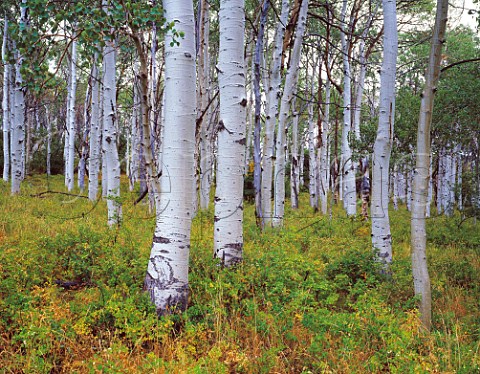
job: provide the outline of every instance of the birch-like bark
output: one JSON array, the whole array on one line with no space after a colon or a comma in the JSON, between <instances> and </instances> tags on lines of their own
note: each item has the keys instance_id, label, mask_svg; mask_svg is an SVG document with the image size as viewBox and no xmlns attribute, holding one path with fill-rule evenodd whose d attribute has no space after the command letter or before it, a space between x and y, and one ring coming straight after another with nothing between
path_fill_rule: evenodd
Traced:
<instances>
[{"instance_id":1,"label":"birch-like bark","mask_svg":"<svg viewBox=\"0 0 480 374\"><path fill-rule=\"evenodd\" d=\"M389 216L389 193L388 195L390 157L393 139L395 108L395 92L396 64L398 52L398 38L396 14L396 0L383 0L384 35L383 40L383 58L380 81L381 79L379 110L379 123L374 148L372 164L373 168L372 173L371 215L372 223L372 241L373 249L377 252L378 260L384 264L386 269L392 260L392 245Z\"/></svg>"},{"instance_id":2,"label":"birch-like bark","mask_svg":"<svg viewBox=\"0 0 480 374\"><path fill-rule=\"evenodd\" d=\"M351 75L349 57L349 43L347 39L347 26L346 22L347 0L343 0L343 4L341 14L341 31L340 35L341 39L344 78L343 91L343 118L341 162L341 187L342 193L341 197L345 209L348 216L354 216L356 213L356 190L354 165L352 161L352 153L349 142L349 136L351 128Z\"/></svg>"},{"instance_id":3,"label":"birch-like bark","mask_svg":"<svg viewBox=\"0 0 480 374\"><path fill-rule=\"evenodd\" d=\"M245 152L246 108L247 103L245 85L243 43L244 45L244 0L221 0L219 16L220 28L220 45L218 63L217 67L220 93L220 116L218 136L214 230L214 256L221 259L223 265L230 266L235 264L243 259L243 177Z\"/></svg>"},{"instance_id":4,"label":"birch-like bark","mask_svg":"<svg viewBox=\"0 0 480 374\"><path fill-rule=\"evenodd\" d=\"M91 112L91 121L89 147L89 172L88 195L90 201L96 201L98 193L99 180L99 176L101 157L102 122L100 117L99 78L97 63L98 58L98 54L95 53L92 69L92 89Z\"/></svg>"},{"instance_id":5,"label":"birch-like bark","mask_svg":"<svg viewBox=\"0 0 480 374\"><path fill-rule=\"evenodd\" d=\"M254 135L253 160L254 158L254 177L255 199L255 209L257 221L257 225L263 229L265 223L262 210L261 171L261 151L260 146L261 124L261 94L260 90L261 72L261 66L264 57L263 50L264 36L270 2L265 0L262 10L253 61L253 88L255 99Z\"/></svg>"},{"instance_id":6,"label":"birch-like bark","mask_svg":"<svg viewBox=\"0 0 480 374\"><path fill-rule=\"evenodd\" d=\"M317 164L316 149L315 145L316 141L315 127L314 116L314 104L312 100L308 104L308 131L309 135L308 139L309 157L309 185L310 205L316 212L318 209L317 183L317 179L316 177L318 165ZM314 94L315 80L315 74L312 74L310 94L312 98Z\"/></svg>"},{"instance_id":7,"label":"birch-like bark","mask_svg":"<svg viewBox=\"0 0 480 374\"><path fill-rule=\"evenodd\" d=\"M285 80L284 91L281 99L277 132L275 155L274 201L274 215L272 223L273 227L282 227L283 221L285 202L285 158L286 146L285 142L286 138L286 124L289 113L294 90L296 88L298 77L298 71L301 52L306 23L308 7L308 0L303 0L300 8L298 21L295 33L295 40L289 66Z\"/></svg>"},{"instance_id":8,"label":"birch-like bark","mask_svg":"<svg viewBox=\"0 0 480 374\"><path fill-rule=\"evenodd\" d=\"M120 199L120 165L117 146L117 132L118 130L116 100L116 44L114 40L107 40L103 52L103 134L104 146L103 155L105 159L106 184L108 216L108 225L111 226L120 224L122 217L122 207ZM107 1L103 0L103 6L108 10Z\"/></svg>"},{"instance_id":9,"label":"birch-like bark","mask_svg":"<svg viewBox=\"0 0 480 374\"><path fill-rule=\"evenodd\" d=\"M421 321L426 331L431 329L431 289L428 269L426 247L426 226L425 213L428 190L430 157L431 157L431 136L430 132L432 117L434 96L436 91L436 86L439 79L442 47L445 40L446 25L448 16L448 0L437 0L437 6L435 23L430 52L429 61L425 77L425 84L422 96L417 135L416 161L415 174L413 185L413 193L411 225L412 267L415 295L420 298L419 308Z\"/></svg>"},{"instance_id":10,"label":"birch-like bark","mask_svg":"<svg viewBox=\"0 0 480 374\"><path fill-rule=\"evenodd\" d=\"M201 124L200 145L200 209L207 209L210 202L210 193L212 182L213 153L212 150L212 122L210 117L211 111L211 105L207 108L211 98L210 89L210 60L209 45L210 23L210 6L208 1L202 0L202 21L203 25L201 29L203 33L202 42L199 53L199 61L201 61L202 84L201 99L200 106L201 104L202 114L205 110Z\"/></svg>"},{"instance_id":11,"label":"birch-like bark","mask_svg":"<svg viewBox=\"0 0 480 374\"><path fill-rule=\"evenodd\" d=\"M152 301L155 305L158 314L164 314L177 310L182 311L186 309L188 298L188 270L193 193L196 107L196 83L194 23L193 2L189 0L162 0L167 23L175 22L175 29L185 35L178 46L174 43L172 35L168 33L165 38L165 104L162 111L164 117L162 162L163 170L160 180L159 198L161 205L157 211L155 231L144 286L149 293Z\"/></svg>"},{"instance_id":12,"label":"birch-like bark","mask_svg":"<svg viewBox=\"0 0 480 374\"><path fill-rule=\"evenodd\" d=\"M129 181L129 187L130 191L133 191L135 183L139 180L140 154L140 145L141 143L139 131L139 112L138 105L139 107L138 82L137 76L138 74L138 62L136 61L134 65L134 72L135 78L133 84L133 94L132 99L133 103L130 121L129 139L129 150L128 155L129 163L127 168L127 172Z\"/></svg>"},{"instance_id":13,"label":"birch-like bark","mask_svg":"<svg viewBox=\"0 0 480 374\"><path fill-rule=\"evenodd\" d=\"M291 161L291 169L290 180L290 195L291 205L292 209L298 209L299 205L300 180L299 179L299 164L298 145L299 129L298 131L299 114L295 107L296 101L297 100L293 99L292 106L292 114L293 118L292 129L292 138Z\"/></svg>"},{"instance_id":14,"label":"birch-like bark","mask_svg":"<svg viewBox=\"0 0 480 374\"><path fill-rule=\"evenodd\" d=\"M459 151L457 155L457 189L458 193L457 200L457 207L459 211L463 211L463 204L462 187L462 183L463 163L461 149L459 149Z\"/></svg>"},{"instance_id":15,"label":"birch-like bark","mask_svg":"<svg viewBox=\"0 0 480 374\"><path fill-rule=\"evenodd\" d=\"M325 85L325 109L322 123L321 146L319 150L319 158L320 162L319 169L320 176L319 197L320 205L322 214L326 215L328 204L329 176L330 172L329 153L329 145L330 117L331 82L328 78Z\"/></svg>"},{"instance_id":16,"label":"birch-like bark","mask_svg":"<svg viewBox=\"0 0 480 374\"><path fill-rule=\"evenodd\" d=\"M86 163L88 155L88 138L90 130L91 124L91 97L92 93L91 90L92 78L90 74L89 84L88 82L85 98L84 107L84 126L81 147L81 156L78 165L78 185L79 189L83 192L85 185Z\"/></svg>"},{"instance_id":17,"label":"birch-like bark","mask_svg":"<svg viewBox=\"0 0 480 374\"><path fill-rule=\"evenodd\" d=\"M141 139L140 151L140 179L142 180L144 176L146 180L146 186L154 200L154 204L158 209L159 203L159 196L158 192L160 188L158 177L160 173L157 168L153 155L152 146L155 142L152 138L151 125L152 121L149 117L153 117L150 112L148 97L148 66L147 55L144 50L141 36L137 31L132 35L136 48L138 57L140 62L136 77L139 103L140 125L139 123ZM143 162L145 165L145 175L143 175Z\"/></svg>"},{"instance_id":18,"label":"birch-like bark","mask_svg":"<svg viewBox=\"0 0 480 374\"><path fill-rule=\"evenodd\" d=\"M75 104L76 94L77 76L76 72L77 58L77 42L75 39L72 43L70 74L70 82L68 96L67 128L66 147L65 174L65 181L68 191L72 191L74 186L74 171L75 149L76 121L75 123Z\"/></svg>"},{"instance_id":19,"label":"birch-like bark","mask_svg":"<svg viewBox=\"0 0 480 374\"><path fill-rule=\"evenodd\" d=\"M23 89L23 81L21 71L21 69L23 58L15 47L15 78L14 101L13 105L14 109L14 120L12 123L10 139L11 143L10 147L11 155L11 195L20 193L20 186L23 178L25 138L25 118L24 114L25 110L25 101Z\"/></svg>"},{"instance_id":20,"label":"birch-like bark","mask_svg":"<svg viewBox=\"0 0 480 374\"><path fill-rule=\"evenodd\" d=\"M273 195L272 190L273 168L275 153L275 127L278 117L278 105L280 96L281 74L280 70L281 66L283 49L283 40L290 8L290 4L288 0L282 0L282 8L280 18L277 24L274 40L273 60L273 64L270 70L270 77L267 96L267 105L265 127L265 134L263 158L263 166L261 182L262 210L265 227L271 225L273 216L272 207L272 199Z\"/></svg>"},{"instance_id":21,"label":"birch-like bark","mask_svg":"<svg viewBox=\"0 0 480 374\"><path fill-rule=\"evenodd\" d=\"M3 171L3 179L5 182L9 182L10 166L10 136L9 138L10 130L10 106L11 104L9 100L10 94L9 90L10 86L10 71L11 65L7 61L8 26L8 20L5 15L2 49L2 60L4 68L3 83L3 99L2 103L3 117L3 156L4 160Z\"/></svg>"},{"instance_id":22,"label":"birch-like bark","mask_svg":"<svg viewBox=\"0 0 480 374\"><path fill-rule=\"evenodd\" d=\"M46 166L46 172L49 177L51 174L51 154L52 154L51 150L52 130L52 124L51 122L52 120L50 116L49 111L47 106L45 106L46 115L47 127L47 145ZM55 119L55 125L57 120L58 119ZM56 128L56 126L53 127Z\"/></svg>"}]
</instances>

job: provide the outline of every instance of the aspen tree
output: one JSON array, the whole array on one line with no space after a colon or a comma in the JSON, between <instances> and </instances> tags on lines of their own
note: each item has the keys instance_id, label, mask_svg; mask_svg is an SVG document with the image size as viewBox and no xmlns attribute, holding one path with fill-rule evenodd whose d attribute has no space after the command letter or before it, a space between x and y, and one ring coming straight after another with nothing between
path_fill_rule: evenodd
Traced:
<instances>
[{"instance_id":1,"label":"aspen tree","mask_svg":"<svg viewBox=\"0 0 480 374\"><path fill-rule=\"evenodd\" d=\"M193 208L193 196L196 105L196 88L195 43L193 2L189 0L163 0L163 4L167 23L175 22L176 36L170 30L165 38L165 89L163 110L164 120L164 130L162 162L163 166L160 182L159 199L161 203L157 211L155 231L144 286L156 308L158 314L164 314L176 310L186 310L188 298L188 277L190 236Z\"/></svg>"},{"instance_id":2,"label":"aspen tree","mask_svg":"<svg viewBox=\"0 0 480 374\"><path fill-rule=\"evenodd\" d=\"M217 159L214 226L214 256L220 259L225 266L230 266L242 260L243 252L243 179L246 136L246 109L247 101L245 87L244 60L244 0L221 0L219 16L220 28L220 45L218 63L217 67L220 93L220 114L217 145Z\"/></svg>"},{"instance_id":3,"label":"aspen tree","mask_svg":"<svg viewBox=\"0 0 480 374\"><path fill-rule=\"evenodd\" d=\"M4 68L3 83L3 99L2 103L3 117L3 156L4 160L3 171L3 179L5 182L9 182L10 166L10 149L9 145L10 139L10 106L11 104L9 98L10 94L9 90L10 86L10 65L7 60L8 26L8 20L5 15L2 49L2 60Z\"/></svg>"},{"instance_id":4,"label":"aspen tree","mask_svg":"<svg viewBox=\"0 0 480 374\"><path fill-rule=\"evenodd\" d=\"M274 200L274 212L272 224L274 228L283 226L283 220L285 204L285 177L286 125L287 119L290 113L291 102L293 97L293 92L296 87L298 78L298 71L302 45L306 25L308 6L308 0L303 0L300 7L298 23L295 32L295 39L289 66L286 76L283 94L281 99L277 132L275 156Z\"/></svg>"},{"instance_id":5,"label":"aspen tree","mask_svg":"<svg viewBox=\"0 0 480 374\"><path fill-rule=\"evenodd\" d=\"M432 119L434 97L440 74L440 66L442 58L442 48L445 41L446 26L448 15L448 0L437 0L436 16L432 39L428 65L426 71L424 88L422 94L417 134L416 163L413 184L411 226L412 267L415 295L420 298L419 307L421 321L424 328L429 331L431 327L431 288L427 262L426 243L426 205L428 192L430 157L431 159L431 136L430 132Z\"/></svg>"},{"instance_id":6,"label":"aspen tree","mask_svg":"<svg viewBox=\"0 0 480 374\"><path fill-rule=\"evenodd\" d=\"M383 59L380 78L381 82L379 108L379 121L375 143L372 164L373 169L372 174L371 214L372 224L372 246L378 253L379 260L387 266L392 260L392 245L388 207L389 207L389 193L388 195L390 157L393 139L395 108L395 92L396 64L398 52L398 38L395 0L383 0L384 35L383 40Z\"/></svg>"},{"instance_id":7,"label":"aspen tree","mask_svg":"<svg viewBox=\"0 0 480 374\"><path fill-rule=\"evenodd\" d=\"M115 40L107 40L103 50L103 119L103 134L102 138L104 146L103 155L105 161L107 205L108 209L108 222L109 226L120 224L122 216L122 206L119 200L120 196L120 164L118 155L117 142L118 121L116 103L116 45ZM107 13L109 6L107 0L103 0L103 6Z\"/></svg>"},{"instance_id":8,"label":"aspen tree","mask_svg":"<svg viewBox=\"0 0 480 374\"><path fill-rule=\"evenodd\" d=\"M263 218L265 227L271 225L273 216L272 207L272 199L273 195L272 190L273 166L275 155L275 127L278 116L278 105L281 94L280 88L281 86L281 74L280 70L281 66L283 50L283 41L290 8L289 0L282 0L282 8L280 17L277 25L274 39L273 62L269 76L270 76L267 95L267 103L265 127L265 135L262 166L263 164L261 183L262 209Z\"/></svg>"}]
</instances>

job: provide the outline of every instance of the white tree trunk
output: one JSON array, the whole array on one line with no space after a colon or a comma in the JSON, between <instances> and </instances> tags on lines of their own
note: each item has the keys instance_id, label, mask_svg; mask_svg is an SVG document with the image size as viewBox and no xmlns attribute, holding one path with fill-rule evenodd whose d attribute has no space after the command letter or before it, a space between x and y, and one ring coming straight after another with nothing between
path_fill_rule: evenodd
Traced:
<instances>
[{"instance_id":1,"label":"white tree trunk","mask_svg":"<svg viewBox=\"0 0 480 374\"><path fill-rule=\"evenodd\" d=\"M78 185L79 189L83 192L85 185L86 163L89 151L87 142L90 130L91 124L91 97L92 93L91 90L92 80L90 74L90 77L85 96L84 107L84 126L82 139L81 146L81 156L78 165Z\"/></svg>"},{"instance_id":2,"label":"white tree trunk","mask_svg":"<svg viewBox=\"0 0 480 374\"><path fill-rule=\"evenodd\" d=\"M23 90L22 88L23 84L21 69L23 58L16 49L15 54L16 59L15 66L15 80L14 101L13 105L14 109L14 120L12 123L10 139L11 143L10 149L11 153L11 194L17 194L20 192L20 186L23 179L25 137L25 118L24 114L25 110L25 100Z\"/></svg>"},{"instance_id":3,"label":"white tree trunk","mask_svg":"<svg viewBox=\"0 0 480 374\"><path fill-rule=\"evenodd\" d=\"M117 129L118 125L117 120L116 95L116 52L115 41L108 40L103 50L103 135L104 151L103 155L105 159L106 184L108 215L108 225L111 226L120 224L122 217L122 206L120 200L120 165L117 146Z\"/></svg>"},{"instance_id":4,"label":"white tree trunk","mask_svg":"<svg viewBox=\"0 0 480 374\"><path fill-rule=\"evenodd\" d=\"M280 18L277 24L274 41L273 60L273 65L270 70L270 78L268 87L266 116L265 127L265 138L264 142L262 178L261 183L262 211L265 227L271 225L273 216L272 209L272 195L273 166L275 154L275 126L278 116L278 106L280 94L281 76L280 72L283 47L283 40L286 27L288 20L290 5L288 0L282 0L282 8Z\"/></svg>"},{"instance_id":5,"label":"white tree trunk","mask_svg":"<svg viewBox=\"0 0 480 374\"><path fill-rule=\"evenodd\" d=\"M319 158L320 162L319 169L320 177L319 198L322 214L326 215L328 205L329 177L330 170L329 155L329 138L330 125L329 127L330 119L330 109L331 87L330 79L327 79L325 89L325 108L324 117L322 123L321 146L319 150Z\"/></svg>"},{"instance_id":6,"label":"white tree trunk","mask_svg":"<svg viewBox=\"0 0 480 374\"><path fill-rule=\"evenodd\" d=\"M65 176L65 181L68 191L72 190L74 186L74 171L75 149L75 139L76 131L75 110L76 89L77 81L76 71L77 59L77 43L74 39L72 43L71 59L70 76L70 80L68 96L67 126L67 136L65 140L66 144Z\"/></svg>"},{"instance_id":7,"label":"white tree trunk","mask_svg":"<svg viewBox=\"0 0 480 374\"><path fill-rule=\"evenodd\" d=\"M174 21L176 30L185 34L178 47L172 40L172 36L169 32L165 38L165 104L162 112L164 116L162 167L163 172L160 178L160 206L157 211L155 232L145 280L145 288L149 293L152 301L155 305L158 314L186 309L188 298L188 270L193 193L196 107L196 89L195 48L193 4L191 0L163 0L167 24Z\"/></svg>"},{"instance_id":8,"label":"white tree trunk","mask_svg":"<svg viewBox=\"0 0 480 374\"><path fill-rule=\"evenodd\" d=\"M9 135L10 131L10 107L11 103L9 101L10 94L9 90L10 86L10 71L11 65L7 61L7 57L8 27L8 21L5 16L4 26L4 30L2 48L2 60L4 68L3 83L3 99L2 103L3 115L3 156L4 160L3 171L3 179L5 182L9 182L10 166L10 139Z\"/></svg>"},{"instance_id":9,"label":"white tree trunk","mask_svg":"<svg viewBox=\"0 0 480 374\"><path fill-rule=\"evenodd\" d=\"M417 137L415 177L413 184L413 193L411 225L412 269L413 274L415 295L420 298L420 318L425 329L430 331L431 323L431 289L427 263L426 242L426 204L428 192L429 169L431 154L431 136L430 131L433 108L433 101L440 72L442 46L445 40L445 34L448 10L448 0L437 0L437 7L435 25L432 40L428 66L425 76L425 85L422 95Z\"/></svg>"},{"instance_id":10,"label":"white tree trunk","mask_svg":"<svg viewBox=\"0 0 480 374\"><path fill-rule=\"evenodd\" d=\"M347 0L343 0L341 19L341 39L344 76L343 95L343 118L342 141L341 169L342 183L341 185L343 205L348 216L354 216L356 213L356 196L355 173L354 165L352 161L352 153L349 142L349 136L351 129L351 75L349 57L349 43L347 40L347 26L346 22Z\"/></svg>"},{"instance_id":11,"label":"white tree trunk","mask_svg":"<svg viewBox=\"0 0 480 374\"><path fill-rule=\"evenodd\" d=\"M459 149L459 151L457 155L457 188L458 192L457 201L457 207L459 211L463 211L463 206L462 185L462 181L463 163L461 151L461 149Z\"/></svg>"},{"instance_id":12,"label":"white tree trunk","mask_svg":"<svg viewBox=\"0 0 480 374\"><path fill-rule=\"evenodd\" d=\"M388 267L392 260L392 245L388 206L389 208L389 168L394 129L396 64L398 51L398 39L396 15L396 0L383 0L384 29L383 44L383 60L381 72L381 79L379 111L379 122L376 139L374 146L373 160L371 206L372 232L372 244L375 251L377 251L378 259Z\"/></svg>"},{"instance_id":13,"label":"white tree trunk","mask_svg":"<svg viewBox=\"0 0 480 374\"><path fill-rule=\"evenodd\" d=\"M433 183L432 172L433 166L432 161L430 161L429 172L429 178L428 191L426 207L426 217L430 217L431 213L431 205L433 193Z\"/></svg>"},{"instance_id":14,"label":"white tree trunk","mask_svg":"<svg viewBox=\"0 0 480 374\"><path fill-rule=\"evenodd\" d=\"M292 209L298 209L299 205L299 194L300 190L299 167L298 142L299 134L298 126L299 118L299 114L295 107L296 100L294 98L292 105L293 116L292 133L292 141L291 162L291 166L290 185L291 189L290 194L291 205Z\"/></svg>"},{"instance_id":15,"label":"white tree trunk","mask_svg":"<svg viewBox=\"0 0 480 374\"><path fill-rule=\"evenodd\" d=\"M220 94L220 116L218 138L216 184L214 230L214 256L220 259L225 266L230 266L242 260L243 252L243 177L245 152L246 108L247 102L245 88L244 61L244 0L221 0L219 17L220 23L220 44L218 64L218 75Z\"/></svg>"},{"instance_id":16,"label":"white tree trunk","mask_svg":"<svg viewBox=\"0 0 480 374\"><path fill-rule=\"evenodd\" d=\"M209 2L205 0L202 0L203 13L202 18L203 25L201 29L203 33L202 42L200 46L201 53L199 53L199 60L201 57L201 74L202 82L201 86L204 90L201 94L201 104L202 114L205 110L201 124L200 145L200 209L207 209L210 202L210 193L212 182L213 153L212 146L212 135L211 106L207 109L211 97L210 92L210 65L209 42L210 21Z\"/></svg>"},{"instance_id":17,"label":"white tree trunk","mask_svg":"<svg viewBox=\"0 0 480 374\"><path fill-rule=\"evenodd\" d=\"M315 145L316 141L315 125L313 109L314 104L312 101L308 103L308 131L309 135L308 139L309 159L309 184L310 206L316 211L318 210L317 181L317 172L318 164L317 166L316 147ZM313 97L314 91L314 80L315 75L313 72L311 82L311 97Z\"/></svg>"},{"instance_id":18,"label":"white tree trunk","mask_svg":"<svg viewBox=\"0 0 480 374\"><path fill-rule=\"evenodd\" d=\"M308 5L308 0L303 0L300 8L297 25L295 32L295 40L290 61L290 65L286 75L283 94L281 99L276 143L274 168L275 172L274 185L274 212L272 224L274 228L283 226L283 221L285 202L285 160L286 146L285 142L286 134L286 124L290 111L290 105L292 100L294 89L296 88L298 77L298 71L301 52L307 17Z\"/></svg>"},{"instance_id":19,"label":"white tree trunk","mask_svg":"<svg viewBox=\"0 0 480 374\"><path fill-rule=\"evenodd\" d=\"M51 150L52 130L52 124L51 122L52 120L50 116L49 111L47 106L45 106L46 115L47 127L47 147L46 168L46 172L49 177L51 174L51 154L52 154ZM58 119L55 119L55 125L57 120Z\"/></svg>"},{"instance_id":20,"label":"white tree trunk","mask_svg":"<svg viewBox=\"0 0 480 374\"><path fill-rule=\"evenodd\" d=\"M94 201L97 199L99 182L98 178L100 169L101 155L102 122L100 116L99 77L97 63L98 56L95 54L92 71L92 91L91 114L91 124L89 148L89 175L88 192L89 200Z\"/></svg>"}]
</instances>

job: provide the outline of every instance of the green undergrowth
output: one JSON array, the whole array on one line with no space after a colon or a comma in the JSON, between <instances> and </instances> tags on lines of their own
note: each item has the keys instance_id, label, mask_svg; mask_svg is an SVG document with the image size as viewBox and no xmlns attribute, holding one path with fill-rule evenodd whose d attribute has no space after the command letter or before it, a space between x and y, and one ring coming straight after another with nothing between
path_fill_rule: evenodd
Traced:
<instances>
[{"instance_id":1,"label":"green undergrowth","mask_svg":"<svg viewBox=\"0 0 480 374\"><path fill-rule=\"evenodd\" d=\"M4 372L49 373L63 372L148 373L416 373L439 372L473 373L480 371L480 231L472 219L462 223L462 217L435 217L428 221L430 270L432 281L434 329L429 335L421 330L413 292L409 248L409 213L403 208L391 212L394 261L391 274L384 276L371 251L369 222L347 218L339 207L334 207L331 218L313 212L308 206L308 196L301 195L301 210L293 211L287 208L285 226L281 231L268 230L262 234L255 225L253 206L246 204L244 262L231 269L222 268L212 257L213 235L213 211L199 212L194 221L192 236L189 308L185 313L158 318L142 288L155 220L145 204L134 205L136 194L122 189L124 218L121 228L106 228L107 213L104 201L93 203L84 198L50 192L63 190L63 178L38 176L27 179L20 196L9 197L9 186L0 183L0 352L0 366Z\"/></svg>"}]
</instances>

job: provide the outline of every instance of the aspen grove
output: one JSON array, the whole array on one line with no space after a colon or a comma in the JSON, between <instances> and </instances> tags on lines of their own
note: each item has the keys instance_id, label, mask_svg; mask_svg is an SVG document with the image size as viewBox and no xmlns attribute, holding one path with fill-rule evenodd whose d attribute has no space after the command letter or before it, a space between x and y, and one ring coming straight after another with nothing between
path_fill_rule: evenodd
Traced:
<instances>
[{"instance_id":1,"label":"aspen grove","mask_svg":"<svg viewBox=\"0 0 480 374\"><path fill-rule=\"evenodd\" d=\"M0 364L8 372L299 372L477 372L480 368L479 349L480 311L480 110L480 1L453 0L104 0L98 1L4 0L0 5L2 99L0 257Z\"/></svg>"}]
</instances>

